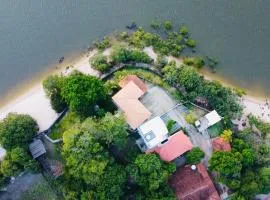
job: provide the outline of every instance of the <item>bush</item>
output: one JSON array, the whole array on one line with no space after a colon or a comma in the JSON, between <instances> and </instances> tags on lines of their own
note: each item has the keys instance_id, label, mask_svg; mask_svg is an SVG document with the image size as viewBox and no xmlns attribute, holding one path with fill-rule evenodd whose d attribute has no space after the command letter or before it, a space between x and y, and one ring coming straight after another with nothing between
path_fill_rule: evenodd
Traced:
<instances>
[{"instance_id":1,"label":"bush","mask_svg":"<svg viewBox=\"0 0 270 200\"><path fill-rule=\"evenodd\" d=\"M151 62L151 58L144 52L137 50L128 49L123 47L117 47L112 51L111 56L112 62L116 64L121 63L136 62L149 63Z\"/></svg>"},{"instance_id":2,"label":"bush","mask_svg":"<svg viewBox=\"0 0 270 200\"><path fill-rule=\"evenodd\" d=\"M150 26L152 26L150 27L156 30L160 29L161 27L160 23L159 23L155 21L153 21Z\"/></svg>"},{"instance_id":3,"label":"bush","mask_svg":"<svg viewBox=\"0 0 270 200\"><path fill-rule=\"evenodd\" d=\"M158 54L156 61L156 63L155 63L158 68L161 69L166 65L168 64L168 60L166 56Z\"/></svg>"},{"instance_id":4,"label":"bush","mask_svg":"<svg viewBox=\"0 0 270 200\"><path fill-rule=\"evenodd\" d=\"M198 147L196 147L194 148L190 151L186 153L186 157L188 164L196 164L200 163L201 159L204 158L205 153Z\"/></svg>"},{"instance_id":5,"label":"bush","mask_svg":"<svg viewBox=\"0 0 270 200\"><path fill-rule=\"evenodd\" d=\"M168 30L172 30L173 26L172 27L172 22L167 20L166 21L165 20L163 24L165 29Z\"/></svg>"},{"instance_id":6,"label":"bush","mask_svg":"<svg viewBox=\"0 0 270 200\"><path fill-rule=\"evenodd\" d=\"M122 31L119 35L120 39L125 40L129 37L128 33L124 31L123 33Z\"/></svg>"},{"instance_id":7,"label":"bush","mask_svg":"<svg viewBox=\"0 0 270 200\"><path fill-rule=\"evenodd\" d=\"M196 47L196 41L192 39L187 39L185 43L186 45L192 48Z\"/></svg>"},{"instance_id":8,"label":"bush","mask_svg":"<svg viewBox=\"0 0 270 200\"><path fill-rule=\"evenodd\" d=\"M204 59L201 57L184 57L183 59L183 63L189 66L193 66L199 69L203 67L205 64Z\"/></svg>"},{"instance_id":9,"label":"bush","mask_svg":"<svg viewBox=\"0 0 270 200\"><path fill-rule=\"evenodd\" d=\"M196 117L193 112L188 113L190 114L185 115L185 121L186 119L187 123L192 124L194 124L197 119L196 118Z\"/></svg>"},{"instance_id":10,"label":"bush","mask_svg":"<svg viewBox=\"0 0 270 200\"><path fill-rule=\"evenodd\" d=\"M166 125L169 133L171 132L173 127L177 122L171 119L169 120L168 121Z\"/></svg>"},{"instance_id":11,"label":"bush","mask_svg":"<svg viewBox=\"0 0 270 200\"><path fill-rule=\"evenodd\" d=\"M105 72L106 72L110 69L110 65L107 60L107 57L101 54L98 54L91 59L90 60L92 67L97 70L104 73Z\"/></svg>"},{"instance_id":12,"label":"bush","mask_svg":"<svg viewBox=\"0 0 270 200\"><path fill-rule=\"evenodd\" d=\"M107 48L111 47L110 39L108 37L104 37L102 41L100 41L98 40L93 43L95 47L99 49L99 50L103 50Z\"/></svg>"},{"instance_id":13,"label":"bush","mask_svg":"<svg viewBox=\"0 0 270 200\"><path fill-rule=\"evenodd\" d=\"M183 35L185 36L188 35L189 31L187 26L186 25L182 25L180 28L179 32Z\"/></svg>"}]
</instances>

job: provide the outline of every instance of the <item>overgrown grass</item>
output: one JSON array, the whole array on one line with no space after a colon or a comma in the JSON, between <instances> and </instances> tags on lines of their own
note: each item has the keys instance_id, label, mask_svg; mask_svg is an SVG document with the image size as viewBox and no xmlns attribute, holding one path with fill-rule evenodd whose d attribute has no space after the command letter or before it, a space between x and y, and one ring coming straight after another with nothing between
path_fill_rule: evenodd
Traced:
<instances>
[{"instance_id":1,"label":"overgrown grass","mask_svg":"<svg viewBox=\"0 0 270 200\"><path fill-rule=\"evenodd\" d=\"M54 126L51 134L49 134L49 137L54 140L62 138L63 133L67 130L69 129L73 126L80 123L82 120L80 116L79 116L74 112L68 112L66 116L58 123Z\"/></svg>"}]
</instances>

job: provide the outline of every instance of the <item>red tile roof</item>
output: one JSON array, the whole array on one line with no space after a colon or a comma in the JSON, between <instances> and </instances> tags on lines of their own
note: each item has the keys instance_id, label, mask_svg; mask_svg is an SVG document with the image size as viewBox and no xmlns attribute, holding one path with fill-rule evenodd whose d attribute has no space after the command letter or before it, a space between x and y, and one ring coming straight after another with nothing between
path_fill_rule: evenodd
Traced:
<instances>
[{"instance_id":1,"label":"red tile roof","mask_svg":"<svg viewBox=\"0 0 270 200\"><path fill-rule=\"evenodd\" d=\"M230 143L225 141L222 137L215 137L217 138L213 138L211 142L212 142L213 150L216 151L231 151L231 147Z\"/></svg>"},{"instance_id":2,"label":"red tile roof","mask_svg":"<svg viewBox=\"0 0 270 200\"><path fill-rule=\"evenodd\" d=\"M173 160L181 155L186 152L192 149L193 146L189 139L183 132L184 131L180 131L169 137L167 142L161 146L157 147L155 150L155 152L159 154L161 159L168 162Z\"/></svg>"},{"instance_id":3,"label":"red tile roof","mask_svg":"<svg viewBox=\"0 0 270 200\"><path fill-rule=\"evenodd\" d=\"M196 171L192 170L190 165L186 165L185 167L179 168L177 170L170 178L169 183L170 185L173 189L176 194L178 200L220 200L220 198L210 177L209 176L207 171L203 164L199 164L195 166L197 167Z\"/></svg>"},{"instance_id":4,"label":"red tile roof","mask_svg":"<svg viewBox=\"0 0 270 200\"><path fill-rule=\"evenodd\" d=\"M139 87L143 92L147 92L148 89L147 88L146 84L144 84L144 82L139 78L135 75L128 75L119 82L120 87L123 88L131 81Z\"/></svg>"}]
</instances>

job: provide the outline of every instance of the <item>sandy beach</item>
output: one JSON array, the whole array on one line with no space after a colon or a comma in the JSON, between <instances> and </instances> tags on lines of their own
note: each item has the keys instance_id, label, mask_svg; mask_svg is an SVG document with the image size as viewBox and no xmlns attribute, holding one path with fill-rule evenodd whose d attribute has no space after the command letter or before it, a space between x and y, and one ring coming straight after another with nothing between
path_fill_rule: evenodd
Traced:
<instances>
[{"instance_id":1,"label":"sandy beach","mask_svg":"<svg viewBox=\"0 0 270 200\"><path fill-rule=\"evenodd\" d=\"M37 122L40 128L40 132L46 130L57 119L58 115L55 111L51 108L49 99L46 96L44 91L42 87L42 82L41 80L38 82L24 94L17 97L12 101L11 101L5 106L0 108L0 120L6 117L8 113L13 112L24 114L28 114L32 116ZM249 96L245 96L241 98L241 102L244 107L244 115L252 114L260 118L266 122L270 122L270 102L265 99ZM89 58L96 54L98 50L93 50L84 54L80 58L69 64L59 70L54 73L66 75L75 69L89 75L98 76L100 75L98 71L94 70L89 63ZM156 60L157 56L151 47L148 47L143 50L153 59ZM168 60L175 60L179 64L183 61L169 56ZM212 79L212 77L206 76L206 79ZM109 50L108 50L103 53L108 54Z\"/></svg>"},{"instance_id":2,"label":"sandy beach","mask_svg":"<svg viewBox=\"0 0 270 200\"><path fill-rule=\"evenodd\" d=\"M17 97L6 105L0 108L0 120L4 119L8 114L8 113L13 112L21 114L28 114L32 116L37 122L39 126L41 132L49 128L52 123L56 120L59 115L51 108L50 101L46 96L42 86L42 82L41 80L35 84L24 94ZM97 52L98 51L94 50L87 53L82 56L74 61L74 63L70 63L66 66L74 66L72 67L64 67L60 70L56 70L55 74L61 74L66 75L75 69L84 73L95 76L99 76L99 72L98 72L91 68L89 62L89 58L93 56Z\"/></svg>"}]
</instances>

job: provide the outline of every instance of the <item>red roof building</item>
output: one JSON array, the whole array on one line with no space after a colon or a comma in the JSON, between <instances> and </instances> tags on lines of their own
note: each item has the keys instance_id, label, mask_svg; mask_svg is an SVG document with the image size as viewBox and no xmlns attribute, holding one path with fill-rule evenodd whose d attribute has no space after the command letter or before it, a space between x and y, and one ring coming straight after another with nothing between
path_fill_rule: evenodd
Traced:
<instances>
[{"instance_id":1,"label":"red roof building","mask_svg":"<svg viewBox=\"0 0 270 200\"><path fill-rule=\"evenodd\" d=\"M176 195L178 200L218 200L222 199L219 196L211 179L209 176L207 171L203 164L199 163L201 164L196 165L196 170L192 170L190 165L186 165L185 167L179 168L177 170L170 178L169 183Z\"/></svg>"},{"instance_id":2,"label":"red roof building","mask_svg":"<svg viewBox=\"0 0 270 200\"><path fill-rule=\"evenodd\" d=\"M168 138L168 141L164 144L155 148L155 152L159 154L161 159L169 162L175 159L186 152L192 149L193 146L189 139L184 133L183 131L180 131L176 133Z\"/></svg>"},{"instance_id":3,"label":"red roof building","mask_svg":"<svg viewBox=\"0 0 270 200\"><path fill-rule=\"evenodd\" d=\"M215 151L231 151L231 147L230 143L225 141L222 137L218 137L214 138L211 140L214 152Z\"/></svg>"}]
</instances>

